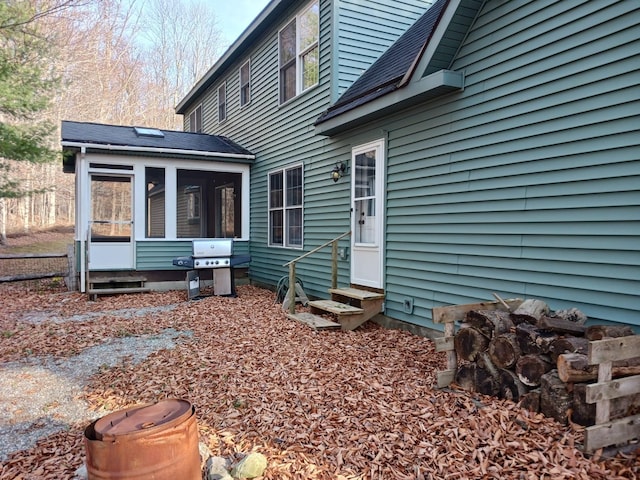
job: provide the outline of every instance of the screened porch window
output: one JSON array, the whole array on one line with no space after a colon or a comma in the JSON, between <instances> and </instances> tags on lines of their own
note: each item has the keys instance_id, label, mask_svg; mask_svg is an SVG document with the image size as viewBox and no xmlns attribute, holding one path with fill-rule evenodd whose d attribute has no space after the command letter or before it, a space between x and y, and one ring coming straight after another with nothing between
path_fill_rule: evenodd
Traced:
<instances>
[{"instance_id":1,"label":"screened porch window","mask_svg":"<svg viewBox=\"0 0 640 480\"><path fill-rule=\"evenodd\" d=\"M242 181L242 173L235 173L197 170L177 169L177 190L176 194L177 206L177 238L212 238L219 237L238 238L242 236L242 193L241 189Z\"/></svg>"},{"instance_id":2,"label":"screened porch window","mask_svg":"<svg viewBox=\"0 0 640 480\"><path fill-rule=\"evenodd\" d=\"M269 245L297 248L301 248L303 244L303 175L302 166L300 165L269 173Z\"/></svg>"},{"instance_id":3,"label":"screened porch window","mask_svg":"<svg viewBox=\"0 0 640 480\"><path fill-rule=\"evenodd\" d=\"M146 197L146 238L165 238L165 168L147 167L145 169Z\"/></svg>"}]
</instances>

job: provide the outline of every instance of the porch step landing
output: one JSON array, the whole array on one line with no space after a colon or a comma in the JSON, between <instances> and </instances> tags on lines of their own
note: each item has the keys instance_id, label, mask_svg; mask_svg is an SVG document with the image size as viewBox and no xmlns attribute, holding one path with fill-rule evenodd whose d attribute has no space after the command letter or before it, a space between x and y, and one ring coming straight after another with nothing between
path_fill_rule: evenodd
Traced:
<instances>
[{"instance_id":1,"label":"porch step landing","mask_svg":"<svg viewBox=\"0 0 640 480\"><path fill-rule=\"evenodd\" d=\"M131 293L145 293L150 291L149 287L145 287L146 277L140 276L91 276L88 282L88 288L87 292L91 300L97 300L98 295L113 295Z\"/></svg>"}]
</instances>

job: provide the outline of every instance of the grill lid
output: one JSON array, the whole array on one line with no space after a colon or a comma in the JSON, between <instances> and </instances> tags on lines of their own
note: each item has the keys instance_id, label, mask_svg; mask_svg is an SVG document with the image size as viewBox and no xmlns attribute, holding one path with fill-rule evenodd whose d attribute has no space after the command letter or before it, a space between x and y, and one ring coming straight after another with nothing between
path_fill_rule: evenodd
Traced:
<instances>
[{"instance_id":1,"label":"grill lid","mask_svg":"<svg viewBox=\"0 0 640 480\"><path fill-rule=\"evenodd\" d=\"M193 258L210 257L228 257L232 255L233 245L233 239L213 239L193 240L192 245Z\"/></svg>"}]
</instances>

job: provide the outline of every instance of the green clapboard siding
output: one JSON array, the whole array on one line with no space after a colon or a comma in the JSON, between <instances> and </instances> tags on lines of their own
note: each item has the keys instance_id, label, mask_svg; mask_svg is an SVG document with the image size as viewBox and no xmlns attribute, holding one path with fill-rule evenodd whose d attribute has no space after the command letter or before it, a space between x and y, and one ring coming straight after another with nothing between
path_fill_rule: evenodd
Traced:
<instances>
[{"instance_id":1,"label":"green clapboard siding","mask_svg":"<svg viewBox=\"0 0 640 480\"><path fill-rule=\"evenodd\" d=\"M403 33L426 11L434 1L428 0L372 0L364 2L360 0L335 0L337 12L336 16L334 68L337 76L332 98L333 102Z\"/></svg>"},{"instance_id":2,"label":"green clapboard siding","mask_svg":"<svg viewBox=\"0 0 640 480\"><path fill-rule=\"evenodd\" d=\"M184 270L184 268L173 266L172 262L173 258L180 256L189 256L192 252L192 244L191 240L178 241L140 241L136 242L136 258L137 264L136 268L141 271L148 270ZM233 248L234 255L247 255L249 250L247 241L234 241Z\"/></svg>"},{"instance_id":3,"label":"green clapboard siding","mask_svg":"<svg viewBox=\"0 0 640 480\"><path fill-rule=\"evenodd\" d=\"M445 97L378 125L389 131L386 256L387 315L431 328L431 307L493 299L492 292L508 297L536 297L547 301L552 309L578 307L594 321L615 321L640 326L640 75L640 4L633 2L488 2L458 54L452 69L465 71L465 92ZM413 314L403 312L403 299L414 298Z\"/></svg>"},{"instance_id":4,"label":"green clapboard siding","mask_svg":"<svg viewBox=\"0 0 640 480\"><path fill-rule=\"evenodd\" d=\"M250 275L253 281L274 286L289 270L283 264L349 230L349 178L334 184L328 176L338 158L348 163L352 145L337 143L315 135L313 129L314 120L331 105L333 91L339 83L344 89L423 13L432 2L425 0L375 0L364 2L353 0L320 0L320 83L284 105L278 104L278 62L277 33L308 1L291 2L290 10L246 51L246 55L227 71L202 97L204 130L208 133L225 135L257 155L251 173L251 214L250 248L252 259ZM304 249L268 247L267 179L269 171L300 163L304 166ZM330 283L330 247L299 264L298 273L308 295L325 296ZM239 100L238 68L248 59L251 63L251 102L240 109ZM227 120L219 124L217 118L217 87L226 80L227 102ZM339 282L349 283L349 261L344 259L340 262ZM349 245L349 238L340 242L340 247Z\"/></svg>"}]
</instances>

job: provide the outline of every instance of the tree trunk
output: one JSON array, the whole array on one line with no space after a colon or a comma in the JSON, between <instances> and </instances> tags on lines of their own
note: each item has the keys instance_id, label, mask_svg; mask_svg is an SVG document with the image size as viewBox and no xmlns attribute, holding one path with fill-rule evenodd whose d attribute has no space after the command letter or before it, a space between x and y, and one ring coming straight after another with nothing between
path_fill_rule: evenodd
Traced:
<instances>
[{"instance_id":1,"label":"tree trunk","mask_svg":"<svg viewBox=\"0 0 640 480\"><path fill-rule=\"evenodd\" d=\"M589 365L587 356L579 353L566 353L558 356L557 363L558 375L561 380L568 383L579 383L592 381L597 379L598 375L598 365ZM629 375L636 375L640 374L640 358L634 358L632 359L613 362L612 367L612 378L616 378Z\"/></svg>"},{"instance_id":2,"label":"tree trunk","mask_svg":"<svg viewBox=\"0 0 640 480\"><path fill-rule=\"evenodd\" d=\"M475 391L476 385L476 363L467 363L459 366L456 372L454 381L464 390L471 392Z\"/></svg>"},{"instance_id":3,"label":"tree trunk","mask_svg":"<svg viewBox=\"0 0 640 480\"><path fill-rule=\"evenodd\" d=\"M588 319L586 315L582 312L576 308L569 308L571 309L562 310L554 312L554 317L560 318L571 321L580 325L584 325Z\"/></svg>"},{"instance_id":4,"label":"tree trunk","mask_svg":"<svg viewBox=\"0 0 640 480\"><path fill-rule=\"evenodd\" d=\"M586 329L586 327L569 320L564 320L564 319L545 316L542 316L537 324L539 328L550 331L565 334L570 334L576 336L584 336Z\"/></svg>"},{"instance_id":5,"label":"tree trunk","mask_svg":"<svg viewBox=\"0 0 640 480\"><path fill-rule=\"evenodd\" d=\"M501 310L470 310L465 317L465 322L483 332L489 338L509 331L514 326L509 313Z\"/></svg>"},{"instance_id":6,"label":"tree trunk","mask_svg":"<svg viewBox=\"0 0 640 480\"><path fill-rule=\"evenodd\" d=\"M535 388L537 389L531 390L520 397L519 406L532 412L536 413L540 412L541 393L539 388Z\"/></svg>"},{"instance_id":7,"label":"tree trunk","mask_svg":"<svg viewBox=\"0 0 640 480\"><path fill-rule=\"evenodd\" d=\"M487 350L490 339L479 330L473 327L467 327L459 330L454 337L454 346L459 358L465 360L474 361L479 353Z\"/></svg>"},{"instance_id":8,"label":"tree trunk","mask_svg":"<svg viewBox=\"0 0 640 480\"><path fill-rule=\"evenodd\" d=\"M6 199L4 198L0 198L0 245L6 245L7 240L6 233L7 216Z\"/></svg>"},{"instance_id":9,"label":"tree trunk","mask_svg":"<svg viewBox=\"0 0 640 480\"><path fill-rule=\"evenodd\" d=\"M551 361L547 356L541 355L531 355L520 356L516 364L516 372L519 378L525 385L534 387L540 385L541 377L552 369L553 365Z\"/></svg>"},{"instance_id":10,"label":"tree trunk","mask_svg":"<svg viewBox=\"0 0 640 480\"><path fill-rule=\"evenodd\" d=\"M587 328L585 336L589 341L594 341L609 337L613 338L634 335L634 331L630 326L616 325L595 325Z\"/></svg>"},{"instance_id":11,"label":"tree trunk","mask_svg":"<svg viewBox=\"0 0 640 480\"><path fill-rule=\"evenodd\" d=\"M500 371L499 392L499 397L517 402L518 402L522 396L526 394L528 390L526 386L522 383L514 372L510 370L503 369Z\"/></svg>"},{"instance_id":12,"label":"tree trunk","mask_svg":"<svg viewBox=\"0 0 640 480\"><path fill-rule=\"evenodd\" d=\"M494 337L489 344L489 354L491 359L496 366L503 369L514 367L521 354L521 351L517 341L515 333L504 333Z\"/></svg>"},{"instance_id":13,"label":"tree trunk","mask_svg":"<svg viewBox=\"0 0 640 480\"><path fill-rule=\"evenodd\" d=\"M521 351L524 354L533 354L548 353L552 342L557 338L557 335L551 332L547 332L539 329L528 323L523 323L516 326L516 338Z\"/></svg>"},{"instance_id":14,"label":"tree trunk","mask_svg":"<svg viewBox=\"0 0 640 480\"><path fill-rule=\"evenodd\" d=\"M541 316L546 314L550 311L548 305L543 301L535 299L527 299L513 312L511 314L511 318L516 325L520 324L524 322L536 325Z\"/></svg>"},{"instance_id":15,"label":"tree trunk","mask_svg":"<svg viewBox=\"0 0 640 480\"><path fill-rule=\"evenodd\" d=\"M570 337L557 338L550 344L549 353L553 362L557 364L558 356L564 353L580 353L586 355L587 353L589 341L583 337L576 337L568 336Z\"/></svg>"},{"instance_id":16,"label":"tree trunk","mask_svg":"<svg viewBox=\"0 0 640 480\"><path fill-rule=\"evenodd\" d=\"M552 370L541 377L541 388L540 409L543 414L548 417L553 418L560 423L564 425L568 423L567 413L573 402L573 395L569 392L566 384L559 378L556 370Z\"/></svg>"}]
</instances>

